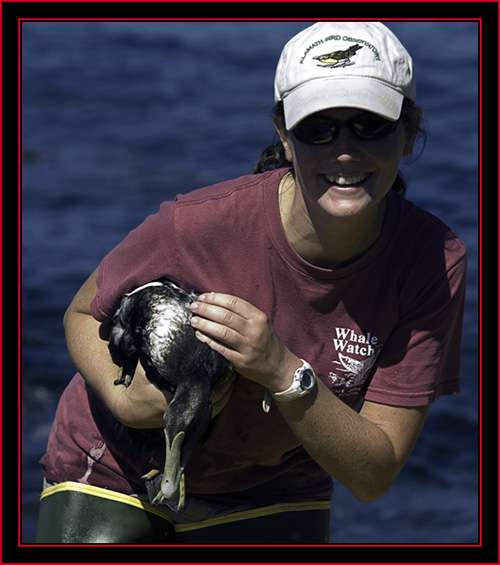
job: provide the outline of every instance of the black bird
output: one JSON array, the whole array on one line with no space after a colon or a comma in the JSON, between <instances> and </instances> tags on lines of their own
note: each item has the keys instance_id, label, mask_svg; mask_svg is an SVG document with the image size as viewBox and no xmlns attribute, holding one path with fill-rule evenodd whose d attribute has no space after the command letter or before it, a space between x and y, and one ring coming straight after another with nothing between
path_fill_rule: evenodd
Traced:
<instances>
[{"instance_id":1,"label":"black bird","mask_svg":"<svg viewBox=\"0 0 500 565\"><path fill-rule=\"evenodd\" d=\"M114 384L130 386L139 359L144 368L148 379L160 389L171 392L173 396L164 415L164 433L166 445L166 457L162 478L158 471L153 471L142 477L150 481L157 475L154 485L157 492L156 496L151 496L153 505L163 501L176 511L184 505L183 480L183 471L198 442L208 429L211 419L214 387L227 381L233 375L233 366L225 358L197 339L190 324L191 312L189 305L197 299L197 294L186 292L171 282L163 279L145 285L124 296L113 320L114 324L109 336L109 348L113 361L121 368ZM144 443L154 445L155 430L133 430L126 428L130 433L128 439L143 436ZM172 503L178 497L178 502Z\"/></svg>"}]
</instances>

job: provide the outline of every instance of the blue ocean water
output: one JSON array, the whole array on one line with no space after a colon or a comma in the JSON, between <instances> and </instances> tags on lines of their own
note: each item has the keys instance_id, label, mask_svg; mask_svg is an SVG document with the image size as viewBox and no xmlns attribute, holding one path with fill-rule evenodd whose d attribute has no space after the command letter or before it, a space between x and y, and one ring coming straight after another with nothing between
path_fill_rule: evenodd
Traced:
<instances>
[{"instance_id":1,"label":"blue ocean water","mask_svg":"<svg viewBox=\"0 0 500 565\"><path fill-rule=\"evenodd\" d=\"M272 140L273 129L269 111L272 106L274 69L283 44L309 22L57 22L22 22L22 394L22 475L23 543L33 542L42 474L37 462L45 448L58 397L75 372L63 342L62 316L74 294L108 251L163 202L180 193L250 172L264 147ZM478 283L478 25L474 22L386 22L413 55L418 81L418 97L429 125L429 137L423 156L403 169L409 181L408 198L439 216L461 236L470 251L463 344L461 395L440 399L433 407L414 454L388 494L371 504L362 504L339 484L332 503L332 543L476 543L478 539Z\"/></svg>"}]
</instances>

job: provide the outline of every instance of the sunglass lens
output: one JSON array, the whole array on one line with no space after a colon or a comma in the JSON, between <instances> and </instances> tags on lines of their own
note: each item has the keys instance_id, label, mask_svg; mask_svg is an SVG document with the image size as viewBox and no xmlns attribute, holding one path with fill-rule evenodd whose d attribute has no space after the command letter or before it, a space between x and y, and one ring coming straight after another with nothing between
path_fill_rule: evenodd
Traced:
<instances>
[{"instance_id":1,"label":"sunglass lens","mask_svg":"<svg viewBox=\"0 0 500 565\"><path fill-rule=\"evenodd\" d=\"M293 130L295 137L300 141L307 144L319 145L332 143L336 138L341 128L347 127L359 138L365 140L377 139L388 135L394 131L398 125L398 121L393 122L371 113L366 113L346 122L339 122L333 119L313 117L307 118L298 124Z\"/></svg>"},{"instance_id":2,"label":"sunglass lens","mask_svg":"<svg viewBox=\"0 0 500 565\"><path fill-rule=\"evenodd\" d=\"M393 122L372 114L365 114L358 119L357 119L352 123L352 127L355 134L361 139L376 139L384 137L395 131L398 125L398 121Z\"/></svg>"},{"instance_id":3,"label":"sunglass lens","mask_svg":"<svg viewBox=\"0 0 500 565\"><path fill-rule=\"evenodd\" d=\"M337 134L337 127L329 120L315 118L313 119L305 119L292 131L298 140L307 144L322 144L331 143L335 138Z\"/></svg>"}]
</instances>

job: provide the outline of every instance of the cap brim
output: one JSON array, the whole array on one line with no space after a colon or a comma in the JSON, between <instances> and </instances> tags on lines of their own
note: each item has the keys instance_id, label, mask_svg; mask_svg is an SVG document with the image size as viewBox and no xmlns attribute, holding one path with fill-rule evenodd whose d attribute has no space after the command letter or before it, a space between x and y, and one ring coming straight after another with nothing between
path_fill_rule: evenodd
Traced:
<instances>
[{"instance_id":1,"label":"cap brim","mask_svg":"<svg viewBox=\"0 0 500 565\"><path fill-rule=\"evenodd\" d=\"M381 82L373 79L351 77L344 79L338 77L334 79L324 78L312 80L301 85L288 94L283 99L286 129L291 130L301 121L308 116L327 109L344 107L349 108L355 108L375 113L389 120L395 121L399 118L404 98L403 94Z\"/></svg>"}]
</instances>

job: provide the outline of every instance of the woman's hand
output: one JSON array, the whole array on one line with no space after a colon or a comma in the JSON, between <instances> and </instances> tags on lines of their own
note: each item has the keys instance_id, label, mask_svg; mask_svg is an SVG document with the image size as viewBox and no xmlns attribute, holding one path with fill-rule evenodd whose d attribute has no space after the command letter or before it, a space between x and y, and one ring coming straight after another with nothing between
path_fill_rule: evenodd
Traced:
<instances>
[{"instance_id":1,"label":"woman's hand","mask_svg":"<svg viewBox=\"0 0 500 565\"><path fill-rule=\"evenodd\" d=\"M266 314L246 301L230 295L214 293L201 294L197 301L190 306L195 314L190 322L196 330L196 337L221 354L234 365L236 371L243 376L260 384L272 391L284 391L291 385L294 373L301 364L301 360L287 348L276 333Z\"/></svg>"},{"instance_id":2,"label":"woman's hand","mask_svg":"<svg viewBox=\"0 0 500 565\"><path fill-rule=\"evenodd\" d=\"M120 422L130 427L137 428L160 428L164 426L163 415L172 396L169 392L162 391L149 381L141 364L138 363L130 386L120 385L115 385L115 392L113 400L113 405L110 409Z\"/></svg>"}]
</instances>

